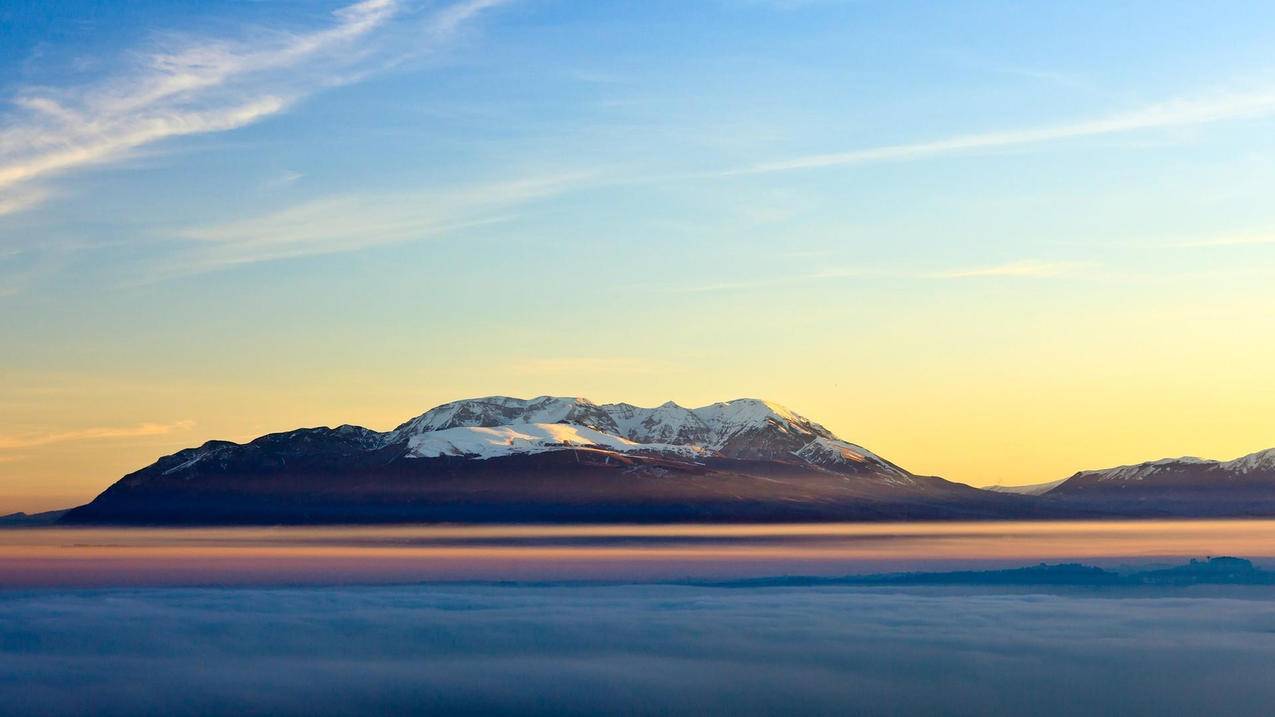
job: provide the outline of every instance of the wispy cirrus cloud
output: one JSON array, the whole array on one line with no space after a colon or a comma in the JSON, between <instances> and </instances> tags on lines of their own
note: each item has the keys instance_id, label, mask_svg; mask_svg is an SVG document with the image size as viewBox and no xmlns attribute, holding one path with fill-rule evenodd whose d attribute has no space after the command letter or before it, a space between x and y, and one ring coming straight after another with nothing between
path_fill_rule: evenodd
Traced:
<instances>
[{"instance_id":1,"label":"wispy cirrus cloud","mask_svg":"<svg viewBox=\"0 0 1275 717\"><path fill-rule=\"evenodd\" d=\"M102 440L158 436L189 430L195 426L194 421L183 420L170 423L157 423L151 422L122 427L94 427L69 431L53 432L38 432L0 435L0 450L26 449L56 444L93 440Z\"/></svg>"},{"instance_id":2,"label":"wispy cirrus cloud","mask_svg":"<svg viewBox=\"0 0 1275 717\"><path fill-rule=\"evenodd\" d=\"M966 134L937 140L876 146L841 152L810 154L764 162L720 172L718 176L752 175L874 163L908 161L946 155L1043 144L1061 141L1150 130L1189 127L1231 120L1269 117L1275 115L1275 91L1263 90L1201 98L1174 100L1100 118L1034 128Z\"/></svg>"},{"instance_id":3,"label":"wispy cirrus cloud","mask_svg":"<svg viewBox=\"0 0 1275 717\"><path fill-rule=\"evenodd\" d=\"M865 269L850 269L846 270L830 270L793 274L783 274L752 279L734 280L670 288L673 293L709 293L771 288L818 282L833 279L874 276L887 276L887 272Z\"/></svg>"},{"instance_id":4,"label":"wispy cirrus cloud","mask_svg":"<svg viewBox=\"0 0 1275 717\"><path fill-rule=\"evenodd\" d=\"M66 252L61 250L55 251L32 252L27 250L0 250L0 298L18 295L26 291L30 285L63 268L67 259Z\"/></svg>"},{"instance_id":5,"label":"wispy cirrus cloud","mask_svg":"<svg viewBox=\"0 0 1275 717\"><path fill-rule=\"evenodd\" d=\"M949 279L1000 277L1054 277L1072 273L1086 265L1078 262L1050 262L1029 260L951 270L919 275L926 278Z\"/></svg>"},{"instance_id":6,"label":"wispy cirrus cloud","mask_svg":"<svg viewBox=\"0 0 1275 717\"><path fill-rule=\"evenodd\" d=\"M336 10L326 28L304 31L282 29L253 31L236 38L169 39L157 41L155 49L130 55L133 59L113 75L91 86L21 88L11 102L17 108L0 122L0 215L30 208L52 195L48 182L57 175L126 159L141 148L174 138L237 129L278 114L319 90L352 82L422 49L419 36L422 30L434 43L446 38L476 14L507 0L472 0L446 6L430 15L423 26L414 26L409 42L387 37L393 22L409 14L399 0L364 0Z\"/></svg>"},{"instance_id":7,"label":"wispy cirrus cloud","mask_svg":"<svg viewBox=\"0 0 1275 717\"><path fill-rule=\"evenodd\" d=\"M518 362L512 368L517 373L538 375L549 374L646 374L667 372L673 368L670 364L636 357L568 356L529 359Z\"/></svg>"},{"instance_id":8,"label":"wispy cirrus cloud","mask_svg":"<svg viewBox=\"0 0 1275 717\"><path fill-rule=\"evenodd\" d=\"M576 187L593 177L591 172L565 172L427 191L335 195L299 203L265 215L223 223L185 228L175 236L182 242L173 261L148 272L151 279L209 271L230 266L297 257L353 251L374 246L438 236L478 226L508 221L517 206L558 195Z\"/></svg>"},{"instance_id":9,"label":"wispy cirrus cloud","mask_svg":"<svg viewBox=\"0 0 1275 717\"><path fill-rule=\"evenodd\" d=\"M9 192L5 192L0 188L0 216L21 211L44 202L52 195L51 191L44 187L25 187Z\"/></svg>"},{"instance_id":10,"label":"wispy cirrus cloud","mask_svg":"<svg viewBox=\"0 0 1275 717\"><path fill-rule=\"evenodd\" d=\"M1242 234L1212 237L1174 242L1164 246L1176 248L1202 248L1271 245L1275 245L1275 233Z\"/></svg>"},{"instance_id":11,"label":"wispy cirrus cloud","mask_svg":"<svg viewBox=\"0 0 1275 717\"><path fill-rule=\"evenodd\" d=\"M1047 278L1073 275L1091 265L1079 262L1052 262L1032 260L1025 260L1006 263L932 271L911 271L882 268L868 268L828 269L816 272L785 274L749 279L670 288L673 293L703 293L748 290L807 285L833 280L856 278L906 279L915 280L943 280L1013 278Z\"/></svg>"},{"instance_id":12,"label":"wispy cirrus cloud","mask_svg":"<svg viewBox=\"0 0 1275 717\"><path fill-rule=\"evenodd\" d=\"M512 0L466 0L441 9L433 16L427 25L427 32L436 38L446 38L455 32L465 23L486 10L507 4Z\"/></svg>"}]
</instances>

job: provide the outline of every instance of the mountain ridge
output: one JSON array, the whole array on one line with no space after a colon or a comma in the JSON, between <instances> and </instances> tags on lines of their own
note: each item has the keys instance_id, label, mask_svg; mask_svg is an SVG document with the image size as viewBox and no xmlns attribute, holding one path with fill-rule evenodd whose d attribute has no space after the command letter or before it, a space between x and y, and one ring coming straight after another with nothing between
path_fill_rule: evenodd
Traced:
<instances>
[{"instance_id":1,"label":"mountain ridge","mask_svg":"<svg viewBox=\"0 0 1275 717\"><path fill-rule=\"evenodd\" d=\"M68 511L63 522L185 523L440 522L619 522L941 520L1275 516L1275 448L1225 462L1182 457L1079 473L1047 484L981 489L935 477L916 475L775 402L741 398L689 409L670 401L650 409L627 403L597 404L583 398L489 396L443 403L384 432L348 424L271 433L244 443L212 441L168 455L119 479L88 504Z\"/></svg>"},{"instance_id":2,"label":"mountain ridge","mask_svg":"<svg viewBox=\"0 0 1275 717\"><path fill-rule=\"evenodd\" d=\"M1044 498L1083 508L1101 507L1114 512L1179 517L1234 517L1275 515L1275 449L1265 449L1230 460L1214 460L1188 456L1160 459L1102 469L1079 471L1041 494Z\"/></svg>"},{"instance_id":3,"label":"mountain ridge","mask_svg":"<svg viewBox=\"0 0 1275 717\"><path fill-rule=\"evenodd\" d=\"M350 424L268 434L243 444L217 440L171 454L120 479L87 505L69 511L65 522L189 523L194 522L532 521L716 521L968 519L999 516L1013 500L936 477L918 476L775 402L741 398L690 409L668 402L652 409L626 404L596 404L583 398L541 396L529 399L494 396L443 403L383 433Z\"/></svg>"},{"instance_id":4,"label":"mountain ridge","mask_svg":"<svg viewBox=\"0 0 1275 717\"><path fill-rule=\"evenodd\" d=\"M492 396L448 402L433 408L384 433L347 423L335 428L317 427L267 434L245 444L214 440L190 451L253 443L284 437L302 437L326 430L368 450L401 444L407 446L406 457L438 457L446 455L478 459L567 448L602 447L610 450L735 458L805 460L801 452L817 442L825 449L811 464L821 466L867 466L903 478L911 474L861 446L842 440L820 425L776 403L747 397L689 409L670 401L652 409L625 403L596 404L584 398L541 396L530 399ZM575 426L570 431L556 426ZM806 455L817 456L813 448Z\"/></svg>"},{"instance_id":5,"label":"mountain ridge","mask_svg":"<svg viewBox=\"0 0 1275 717\"><path fill-rule=\"evenodd\" d=\"M1082 470L1059 482L1057 486L1047 492L1052 493L1064 488L1073 480L1072 491L1079 484L1088 482L1097 483L1154 481L1182 473L1203 471L1215 473L1217 478L1236 478L1258 474L1265 478L1267 474L1275 478L1275 448L1261 450L1229 460L1205 459L1193 456L1169 457L1100 469Z\"/></svg>"}]
</instances>

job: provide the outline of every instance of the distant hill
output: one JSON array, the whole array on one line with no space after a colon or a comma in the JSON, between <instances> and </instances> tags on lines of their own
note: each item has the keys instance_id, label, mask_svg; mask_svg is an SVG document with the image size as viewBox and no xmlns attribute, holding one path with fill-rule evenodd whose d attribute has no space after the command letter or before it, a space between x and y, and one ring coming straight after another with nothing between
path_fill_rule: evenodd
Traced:
<instances>
[{"instance_id":1,"label":"distant hill","mask_svg":"<svg viewBox=\"0 0 1275 717\"><path fill-rule=\"evenodd\" d=\"M858 575L829 577L815 576L796 576L746 579L711 583L718 586L733 587L844 585L925 586L985 586L1133 587L1146 586L1234 585L1275 585L1275 572L1258 568L1249 560L1233 557L1212 557L1204 560L1192 560L1181 566L1117 572L1076 563L1058 564L1041 564L1027 567L979 571L923 572Z\"/></svg>"},{"instance_id":2,"label":"distant hill","mask_svg":"<svg viewBox=\"0 0 1275 717\"><path fill-rule=\"evenodd\" d=\"M1068 479L1060 479L1043 483L1010 486L1002 485L997 485L984 488L989 491L1024 495L1042 495L1048 492Z\"/></svg>"},{"instance_id":3,"label":"distant hill","mask_svg":"<svg viewBox=\"0 0 1275 717\"><path fill-rule=\"evenodd\" d=\"M1121 515L1202 517L1221 516L1275 516L1275 449L1269 449L1228 461L1209 460L1192 457L1170 458L1112 468L1079 472L1041 494L1054 501L1081 509L1096 509Z\"/></svg>"},{"instance_id":4,"label":"distant hill","mask_svg":"<svg viewBox=\"0 0 1275 717\"><path fill-rule=\"evenodd\" d=\"M177 452L119 480L89 504L69 511L64 522L143 524L446 522L591 522L948 520L1035 516L1039 510L1022 496L1002 495L929 476L918 476L776 403L743 398L688 410L671 402L652 408L546 396L528 400L504 397L471 399L440 405L384 434L356 426L304 429L264 436L245 444L218 441Z\"/></svg>"},{"instance_id":5,"label":"distant hill","mask_svg":"<svg viewBox=\"0 0 1275 717\"><path fill-rule=\"evenodd\" d=\"M0 516L0 527L25 527L41 525L49 525L57 523L69 511L63 510L57 510L31 514L20 512Z\"/></svg>"}]
</instances>

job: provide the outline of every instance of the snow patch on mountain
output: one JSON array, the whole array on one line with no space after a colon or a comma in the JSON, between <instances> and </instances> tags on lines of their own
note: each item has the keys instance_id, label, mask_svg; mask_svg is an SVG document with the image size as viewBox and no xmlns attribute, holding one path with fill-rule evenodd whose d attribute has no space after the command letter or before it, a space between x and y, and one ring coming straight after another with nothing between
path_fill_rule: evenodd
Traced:
<instances>
[{"instance_id":1,"label":"snow patch on mountain","mask_svg":"<svg viewBox=\"0 0 1275 717\"><path fill-rule=\"evenodd\" d=\"M1189 456L1174 458L1168 458L1137 464L1119 466L1114 468L1082 471L1076 474L1076 477L1092 477L1100 481L1142 481L1163 472L1172 470L1178 466L1217 464L1217 462Z\"/></svg>"},{"instance_id":2,"label":"snow patch on mountain","mask_svg":"<svg viewBox=\"0 0 1275 717\"><path fill-rule=\"evenodd\" d=\"M994 492L1009 493L1023 495L1042 495L1065 482L1067 478L1041 483L1022 485L1000 485L990 486L984 489Z\"/></svg>"},{"instance_id":3,"label":"snow patch on mountain","mask_svg":"<svg viewBox=\"0 0 1275 717\"><path fill-rule=\"evenodd\" d=\"M1275 471L1275 449L1266 449L1228 461L1212 460L1189 456L1164 459L1106 469L1083 471L1077 475L1095 477L1099 480L1143 480L1165 471L1187 466L1207 466L1216 467L1226 472L1244 474L1262 471Z\"/></svg>"},{"instance_id":4,"label":"snow patch on mountain","mask_svg":"<svg viewBox=\"0 0 1275 717\"><path fill-rule=\"evenodd\" d=\"M226 452L228 448L232 448L237 444L215 441L210 441L197 448L180 451L167 459L174 462L173 466L163 469L164 475L186 471L202 461L215 457L219 454Z\"/></svg>"},{"instance_id":5,"label":"snow patch on mountain","mask_svg":"<svg viewBox=\"0 0 1275 717\"><path fill-rule=\"evenodd\" d=\"M819 425L778 404L758 399L738 399L733 401L716 403L694 410L695 414L703 420L712 433L712 446L719 448L738 435L752 430L772 428L784 433L806 437L811 440L818 438L836 439L831 432Z\"/></svg>"},{"instance_id":6,"label":"snow patch on mountain","mask_svg":"<svg viewBox=\"0 0 1275 717\"><path fill-rule=\"evenodd\" d=\"M388 442L394 443L421 433L460 427L491 427L503 425L569 423L611 433L617 433L615 423L605 411L586 399L543 396L532 399L521 399L499 396L492 396L451 402L438 406L390 431Z\"/></svg>"},{"instance_id":7,"label":"snow patch on mountain","mask_svg":"<svg viewBox=\"0 0 1275 717\"><path fill-rule=\"evenodd\" d=\"M407 457L424 458L446 456L458 456L483 459L516 454L528 454L568 448L596 448L625 452L652 451L686 454L693 451L685 447L662 444L643 444L585 427L562 423L519 423L492 427L472 426L450 428L416 434L409 439Z\"/></svg>"},{"instance_id":8,"label":"snow patch on mountain","mask_svg":"<svg viewBox=\"0 0 1275 717\"><path fill-rule=\"evenodd\" d=\"M859 446L836 439L820 438L813 440L794 454L810 462L831 462L842 463L847 462L862 463L881 460L878 456Z\"/></svg>"},{"instance_id":9,"label":"snow patch on mountain","mask_svg":"<svg viewBox=\"0 0 1275 717\"><path fill-rule=\"evenodd\" d=\"M870 465L885 473L890 474L897 478L910 478L909 474L873 453L862 447L839 439L819 437L794 452L795 456L810 464L826 468L837 469L856 464L865 466Z\"/></svg>"},{"instance_id":10,"label":"snow patch on mountain","mask_svg":"<svg viewBox=\"0 0 1275 717\"><path fill-rule=\"evenodd\" d=\"M1249 473L1259 471L1275 471L1275 449L1269 449L1244 456L1221 464L1224 469L1239 473Z\"/></svg>"},{"instance_id":11,"label":"snow patch on mountain","mask_svg":"<svg viewBox=\"0 0 1275 717\"><path fill-rule=\"evenodd\" d=\"M614 422L619 434L635 441L647 443L661 442L682 445L704 445L710 441L710 428L696 412L669 401L656 408L644 408L625 403L609 404L600 407Z\"/></svg>"}]
</instances>

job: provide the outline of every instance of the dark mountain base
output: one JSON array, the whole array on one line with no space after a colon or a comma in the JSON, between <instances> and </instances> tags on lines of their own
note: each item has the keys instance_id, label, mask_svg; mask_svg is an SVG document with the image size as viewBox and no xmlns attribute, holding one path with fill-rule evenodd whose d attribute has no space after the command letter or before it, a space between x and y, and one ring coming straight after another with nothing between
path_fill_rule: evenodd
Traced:
<instances>
[{"instance_id":1,"label":"dark mountain base","mask_svg":"<svg viewBox=\"0 0 1275 717\"><path fill-rule=\"evenodd\" d=\"M1234 487L1230 486L1197 487L1187 488L1141 488L1134 490L1113 489L1104 491L1089 491L1082 494L1046 495L1041 501L1064 511L1136 518L1265 518L1275 516L1275 486Z\"/></svg>"},{"instance_id":2,"label":"dark mountain base","mask_svg":"<svg viewBox=\"0 0 1275 717\"><path fill-rule=\"evenodd\" d=\"M54 524L60 521L68 511L64 509L31 514L21 512L0 516L0 527L28 527Z\"/></svg>"},{"instance_id":3,"label":"dark mountain base","mask_svg":"<svg viewBox=\"0 0 1275 717\"><path fill-rule=\"evenodd\" d=\"M997 570L854 575L831 577L809 576L789 576L700 583L724 587L796 587L838 585L889 586L983 586L1162 587L1184 587L1196 585L1275 585L1275 572L1258 568L1246 559L1224 556L1192 561L1180 566L1119 572L1081 564L1041 564L1027 567Z\"/></svg>"},{"instance_id":4,"label":"dark mountain base","mask_svg":"<svg viewBox=\"0 0 1275 717\"><path fill-rule=\"evenodd\" d=\"M477 461L461 458L401 459L380 465L349 465L339 471L281 465L253 470L231 467L205 474L151 477L134 485L124 479L89 504L68 512L63 522L168 525L225 524L472 523L601 523L882 521L1084 517L1070 509L1048 507L1021 496L994 494L936 478L914 477L911 484L895 484L874 476L854 476L813 470L803 465L715 459L700 464L590 450L566 450Z\"/></svg>"}]
</instances>

